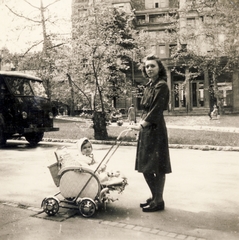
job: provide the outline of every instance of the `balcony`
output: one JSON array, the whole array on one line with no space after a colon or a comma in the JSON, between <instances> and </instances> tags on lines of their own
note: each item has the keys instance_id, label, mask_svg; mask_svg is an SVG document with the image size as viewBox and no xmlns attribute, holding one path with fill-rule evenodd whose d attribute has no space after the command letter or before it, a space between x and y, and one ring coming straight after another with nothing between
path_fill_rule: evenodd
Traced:
<instances>
[{"instance_id":1,"label":"balcony","mask_svg":"<svg viewBox=\"0 0 239 240\"><path fill-rule=\"evenodd\" d=\"M137 26L138 28L142 28L151 26L155 26L162 27L176 22L177 18L177 14L175 10L171 9L164 10L160 9L152 9L150 10L137 11L136 14L136 20Z\"/></svg>"}]
</instances>

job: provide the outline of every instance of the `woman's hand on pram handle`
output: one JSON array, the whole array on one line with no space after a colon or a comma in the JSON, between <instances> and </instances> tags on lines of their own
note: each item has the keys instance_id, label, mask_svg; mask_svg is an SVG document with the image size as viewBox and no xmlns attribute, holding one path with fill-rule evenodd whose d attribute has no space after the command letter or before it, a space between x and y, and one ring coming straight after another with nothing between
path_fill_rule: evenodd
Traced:
<instances>
[{"instance_id":1,"label":"woman's hand on pram handle","mask_svg":"<svg viewBox=\"0 0 239 240\"><path fill-rule=\"evenodd\" d=\"M133 130L139 131L143 128L142 127L141 125L131 125L127 127L128 129Z\"/></svg>"},{"instance_id":2,"label":"woman's hand on pram handle","mask_svg":"<svg viewBox=\"0 0 239 240\"><path fill-rule=\"evenodd\" d=\"M148 126L151 125L149 122L142 120L144 121L140 121L140 123L136 125L131 125L127 128L131 128L130 129L139 131L142 130Z\"/></svg>"}]
</instances>

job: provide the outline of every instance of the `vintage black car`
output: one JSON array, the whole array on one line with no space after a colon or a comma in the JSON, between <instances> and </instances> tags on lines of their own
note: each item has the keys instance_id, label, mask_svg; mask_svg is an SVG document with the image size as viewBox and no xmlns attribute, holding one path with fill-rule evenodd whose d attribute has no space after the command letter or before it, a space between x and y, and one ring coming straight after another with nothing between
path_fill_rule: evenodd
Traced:
<instances>
[{"instance_id":1,"label":"vintage black car","mask_svg":"<svg viewBox=\"0 0 239 240\"><path fill-rule=\"evenodd\" d=\"M51 131L58 131L59 128L53 128L53 121L52 104L47 95L41 79L36 77L21 73L15 72L6 72L0 71L0 146L5 145L7 140L15 136L24 136L27 141L32 145L36 145L43 138L44 132Z\"/></svg>"}]
</instances>

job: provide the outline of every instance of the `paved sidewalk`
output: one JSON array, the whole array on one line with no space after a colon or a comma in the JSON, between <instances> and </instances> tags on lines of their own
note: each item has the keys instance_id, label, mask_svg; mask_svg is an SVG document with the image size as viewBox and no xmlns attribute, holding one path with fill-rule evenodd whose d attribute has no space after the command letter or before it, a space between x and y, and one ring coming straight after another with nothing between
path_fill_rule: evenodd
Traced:
<instances>
[{"instance_id":1,"label":"paved sidewalk","mask_svg":"<svg viewBox=\"0 0 239 240\"><path fill-rule=\"evenodd\" d=\"M33 213L33 209L25 209L22 207L17 207L6 204L0 204L1 217L0 224L1 228L0 239L5 240L43 240L71 240L75 239L94 240L123 240L121 239L129 240L133 239L142 240L148 239L153 240L172 240L176 239L193 240L204 240L206 239L180 234L175 234L160 230L147 228L142 226L136 226L115 221L108 221L73 217L61 222L56 220L50 221L43 218L32 217ZM12 220L11 216L14 216L14 221Z\"/></svg>"},{"instance_id":2,"label":"paved sidewalk","mask_svg":"<svg viewBox=\"0 0 239 240\"><path fill-rule=\"evenodd\" d=\"M119 197L119 201L107 204L107 210L98 210L93 218L85 219L78 214L65 219L67 221L56 221L46 220L46 216L30 217L38 213L42 199L58 192L49 172L47 166L55 162L54 150L62 143L48 144L41 142L37 148L28 148L26 144L19 142L19 146L10 142L8 147L2 151L0 165L1 172L0 179L0 190L1 194L0 209L0 224L1 228L0 239L23 240L34 239L38 240L47 239L85 239L108 240L112 239L121 240L126 239L175 240L179 239L190 240L213 240L238 239L238 190L238 156L238 152L198 151L182 149L171 149L170 154L172 161L173 173L168 175L164 196L166 203L165 212L143 213L137 204L148 196L148 188L141 174L134 171L135 147L121 146L107 164L107 169L118 169L127 176L129 185ZM94 148L96 159L102 159L110 146L96 144ZM77 151L75 144L66 144L73 153Z\"/></svg>"}]
</instances>

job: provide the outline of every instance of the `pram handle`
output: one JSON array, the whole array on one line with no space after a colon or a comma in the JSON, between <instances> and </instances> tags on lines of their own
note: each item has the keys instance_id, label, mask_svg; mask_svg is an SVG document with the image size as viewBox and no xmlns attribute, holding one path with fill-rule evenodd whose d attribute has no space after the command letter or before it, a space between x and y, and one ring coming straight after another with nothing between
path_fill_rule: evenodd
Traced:
<instances>
[{"instance_id":1,"label":"pram handle","mask_svg":"<svg viewBox=\"0 0 239 240\"><path fill-rule=\"evenodd\" d=\"M120 133L118 137L117 138L118 141L120 139L122 134L125 133L125 135L123 136L125 136L131 131L133 130L131 129L126 129L121 132Z\"/></svg>"},{"instance_id":2,"label":"pram handle","mask_svg":"<svg viewBox=\"0 0 239 240\"><path fill-rule=\"evenodd\" d=\"M94 172L95 173L97 172L104 161L108 155L112 150L112 149L113 149L113 151L113 152L106 162L106 165L110 159L118 148L122 142L122 139L118 144L117 141L119 140L123 133L125 133L124 137L125 136L129 133L128 132L132 131L132 129L126 129L122 131L117 138L114 143L108 151L107 153L101 161L97 167ZM80 190L79 197L83 191L90 181L93 175L92 175L85 184L81 191ZM114 146L116 146L114 150L113 148L114 148Z\"/></svg>"},{"instance_id":3,"label":"pram handle","mask_svg":"<svg viewBox=\"0 0 239 240\"><path fill-rule=\"evenodd\" d=\"M114 143L108 151L104 157L99 164L95 171L96 173L97 171L104 161L111 151L113 150L113 153L112 151L111 155L106 162L106 165L110 159L118 148L122 142L122 139L119 143L118 141L121 137L123 133L125 133L124 135L125 137L128 133L129 132L133 130L131 129L126 129L122 131L116 139Z\"/></svg>"}]
</instances>

